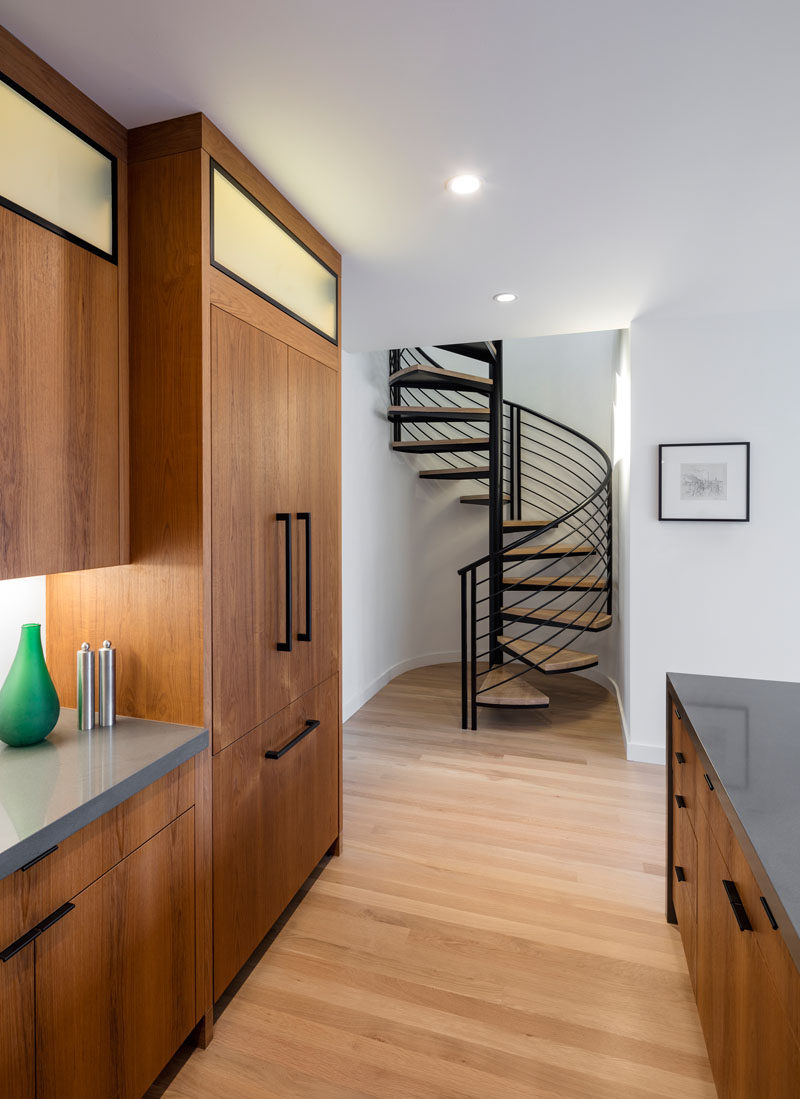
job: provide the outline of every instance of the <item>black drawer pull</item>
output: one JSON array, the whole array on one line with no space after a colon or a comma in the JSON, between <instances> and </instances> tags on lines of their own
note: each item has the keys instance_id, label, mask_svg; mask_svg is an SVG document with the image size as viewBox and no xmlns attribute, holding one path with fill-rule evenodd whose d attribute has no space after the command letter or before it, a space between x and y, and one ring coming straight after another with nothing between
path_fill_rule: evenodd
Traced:
<instances>
[{"instance_id":1,"label":"black drawer pull","mask_svg":"<svg viewBox=\"0 0 800 1099\"><path fill-rule=\"evenodd\" d=\"M279 651L292 652L292 603L293 597L292 562L291 513L277 513L276 517L277 521L285 523L285 641L279 641L276 646Z\"/></svg>"},{"instance_id":2,"label":"black drawer pull","mask_svg":"<svg viewBox=\"0 0 800 1099\"><path fill-rule=\"evenodd\" d=\"M677 762L682 765L685 763L685 757L683 753L679 751L675 751L675 757Z\"/></svg>"},{"instance_id":3,"label":"black drawer pull","mask_svg":"<svg viewBox=\"0 0 800 1099\"><path fill-rule=\"evenodd\" d=\"M735 883L729 880L723 880L723 884L730 904L738 924L740 931L752 931L752 926L750 922Z\"/></svg>"},{"instance_id":4,"label":"black drawer pull","mask_svg":"<svg viewBox=\"0 0 800 1099\"><path fill-rule=\"evenodd\" d=\"M765 897L761 895L760 900L773 930L778 930L778 924Z\"/></svg>"},{"instance_id":5,"label":"black drawer pull","mask_svg":"<svg viewBox=\"0 0 800 1099\"><path fill-rule=\"evenodd\" d=\"M72 902L67 902L48 916L37 925L37 930L41 933L45 932L70 912L74 910L75 906Z\"/></svg>"},{"instance_id":6,"label":"black drawer pull","mask_svg":"<svg viewBox=\"0 0 800 1099\"><path fill-rule=\"evenodd\" d=\"M73 903L68 902L56 910L0 953L0 961L7 962L76 907Z\"/></svg>"},{"instance_id":7,"label":"black drawer pull","mask_svg":"<svg viewBox=\"0 0 800 1099\"><path fill-rule=\"evenodd\" d=\"M311 516L309 512L297 513L297 520L305 522L305 554L306 562L305 585L305 598L306 626L305 631L298 633L298 640L311 643L312 595L312 578L311 574L312 564L311 521Z\"/></svg>"},{"instance_id":8,"label":"black drawer pull","mask_svg":"<svg viewBox=\"0 0 800 1099\"><path fill-rule=\"evenodd\" d=\"M22 871L27 871L39 862L54 852L58 849L58 845L56 844L39 854L19 868Z\"/></svg>"},{"instance_id":9,"label":"black drawer pull","mask_svg":"<svg viewBox=\"0 0 800 1099\"><path fill-rule=\"evenodd\" d=\"M37 926L27 932L8 947L0 953L0 961L6 963L41 934L41 928Z\"/></svg>"},{"instance_id":10,"label":"black drawer pull","mask_svg":"<svg viewBox=\"0 0 800 1099\"><path fill-rule=\"evenodd\" d=\"M274 760L279 759L293 748L309 734L320 725L320 720L308 720L303 730L294 738L278 751L269 751L265 752L265 758Z\"/></svg>"},{"instance_id":11,"label":"black drawer pull","mask_svg":"<svg viewBox=\"0 0 800 1099\"><path fill-rule=\"evenodd\" d=\"M682 866L675 865L675 872L678 882L684 882L686 879L684 870Z\"/></svg>"},{"instance_id":12,"label":"black drawer pull","mask_svg":"<svg viewBox=\"0 0 800 1099\"><path fill-rule=\"evenodd\" d=\"M707 786L710 791L714 791L714 786L708 775L709 774L704 773L704 778Z\"/></svg>"},{"instance_id":13,"label":"black drawer pull","mask_svg":"<svg viewBox=\"0 0 800 1099\"><path fill-rule=\"evenodd\" d=\"M676 803L679 808L685 808L686 804L683 795L677 794L676 793L675 798Z\"/></svg>"},{"instance_id":14,"label":"black drawer pull","mask_svg":"<svg viewBox=\"0 0 800 1099\"><path fill-rule=\"evenodd\" d=\"M682 721L682 718L680 713L676 706L674 710L675 717L680 721Z\"/></svg>"}]
</instances>

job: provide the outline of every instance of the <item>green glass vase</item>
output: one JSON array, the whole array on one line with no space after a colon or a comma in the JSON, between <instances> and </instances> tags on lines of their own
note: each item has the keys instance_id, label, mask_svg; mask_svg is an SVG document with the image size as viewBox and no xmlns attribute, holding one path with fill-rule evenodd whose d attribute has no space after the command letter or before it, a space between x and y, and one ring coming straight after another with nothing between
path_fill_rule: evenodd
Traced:
<instances>
[{"instance_id":1,"label":"green glass vase","mask_svg":"<svg viewBox=\"0 0 800 1099\"><path fill-rule=\"evenodd\" d=\"M40 624L26 624L22 626L18 649L4 684L0 690L0 740L13 747L20 747L35 744L46 738L57 722L60 711L59 699L47 668L42 647Z\"/></svg>"}]
</instances>

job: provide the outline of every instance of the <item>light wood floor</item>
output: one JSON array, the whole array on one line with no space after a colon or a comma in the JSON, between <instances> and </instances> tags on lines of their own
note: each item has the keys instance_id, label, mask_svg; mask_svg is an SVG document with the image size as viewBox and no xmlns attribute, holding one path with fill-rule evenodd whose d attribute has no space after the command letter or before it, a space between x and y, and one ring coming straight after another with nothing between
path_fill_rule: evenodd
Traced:
<instances>
[{"instance_id":1,"label":"light wood floor","mask_svg":"<svg viewBox=\"0 0 800 1099\"><path fill-rule=\"evenodd\" d=\"M578 676L547 677L548 711L480 711L480 732L464 733L459 727L456 665L444 665L406 673L381 691L345 726L345 826L343 855L328 862L221 1012L210 1049L180 1055L150 1095L174 1099L229 1096L244 1099L509 1099L713 1098L714 1090L678 933L663 916L664 769L625 761L615 702L605 690Z\"/></svg>"}]
</instances>

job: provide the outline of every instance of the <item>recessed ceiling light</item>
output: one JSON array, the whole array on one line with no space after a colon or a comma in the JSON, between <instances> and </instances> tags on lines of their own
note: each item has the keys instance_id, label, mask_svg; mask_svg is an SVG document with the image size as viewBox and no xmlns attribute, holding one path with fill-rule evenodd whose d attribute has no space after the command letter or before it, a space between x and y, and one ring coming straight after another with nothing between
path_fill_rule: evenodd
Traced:
<instances>
[{"instance_id":1,"label":"recessed ceiling light","mask_svg":"<svg viewBox=\"0 0 800 1099\"><path fill-rule=\"evenodd\" d=\"M468 195L477 192L482 187L482 180L477 175L471 174L461 174L448 179L445 185L446 189L452 193L460 195Z\"/></svg>"},{"instance_id":2,"label":"recessed ceiling light","mask_svg":"<svg viewBox=\"0 0 800 1099\"><path fill-rule=\"evenodd\" d=\"M493 295L493 300L499 303L510 303L516 301L519 295L509 291L504 292L500 292Z\"/></svg>"}]
</instances>

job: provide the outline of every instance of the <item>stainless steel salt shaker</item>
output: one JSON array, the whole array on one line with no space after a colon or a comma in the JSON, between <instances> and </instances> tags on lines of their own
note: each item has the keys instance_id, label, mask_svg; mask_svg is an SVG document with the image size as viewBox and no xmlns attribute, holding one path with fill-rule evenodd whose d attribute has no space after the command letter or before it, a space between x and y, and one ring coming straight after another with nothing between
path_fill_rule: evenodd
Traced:
<instances>
[{"instance_id":1,"label":"stainless steel salt shaker","mask_svg":"<svg viewBox=\"0 0 800 1099\"><path fill-rule=\"evenodd\" d=\"M116 721L116 651L109 640L105 640L98 652L98 696L99 724L104 727L113 726Z\"/></svg>"},{"instance_id":2,"label":"stainless steel salt shaker","mask_svg":"<svg viewBox=\"0 0 800 1099\"><path fill-rule=\"evenodd\" d=\"M87 731L94 729L95 719L95 654L91 649L88 643L84 642L77 654L77 707L78 729Z\"/></svg>"}]
</instances>

